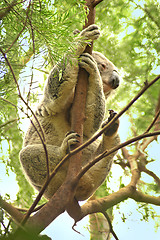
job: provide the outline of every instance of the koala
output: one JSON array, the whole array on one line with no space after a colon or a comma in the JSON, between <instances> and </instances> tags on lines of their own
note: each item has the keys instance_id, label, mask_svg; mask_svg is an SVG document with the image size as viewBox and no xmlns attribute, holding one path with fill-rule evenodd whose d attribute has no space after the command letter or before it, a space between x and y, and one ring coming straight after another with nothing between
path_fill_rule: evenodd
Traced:
<instances>
[{"instance_id":1,"label":"koala","mask_svg":"<svg viewBox=\"0 0 160 240\"><path fill-rule=\"evenodd\" d=\"M50 170L52 171L68 152L71 146L76 146L79 135L71 130L70 113L73 101L79 68L79 66L87 71L89 75L85 113L86 117L84 124L83 140L85 141L92 137L100 127L104 119L105 111L105 102L111 92L119 86L119 76L116 68L113 63L108 60L102 53L94 52L92 54L84 53L85 48L89 42L96 40L100 36L100 31L96 25L91 25L79 33L75 40L73 46L59 63L53 67L45 84L43 98L37 107L35 114L44 132L49 161ZM46 155L40 139L37 132L31 123L24 139L23 147L20 153L20 161L23 169L27 177L33 186L38 190L40 190L47 176L46 165ZM102 183L105 179L111 168L115 153L104 158L89 169L80 180L76 191L75 198L79 201L88 199ZM105 150L110 149L119 143L119 137L117 132L119 124L118 119L110 128L109 130L104 132L100 140L98 139L83 150L82 161L83 166ZM67 173L69 161L66 161L61 167L51 181L44 194L47 199L51 198L64 181ZM34 117L33 122L41 135L40 127Z\"/></svg>"}]
</instances>

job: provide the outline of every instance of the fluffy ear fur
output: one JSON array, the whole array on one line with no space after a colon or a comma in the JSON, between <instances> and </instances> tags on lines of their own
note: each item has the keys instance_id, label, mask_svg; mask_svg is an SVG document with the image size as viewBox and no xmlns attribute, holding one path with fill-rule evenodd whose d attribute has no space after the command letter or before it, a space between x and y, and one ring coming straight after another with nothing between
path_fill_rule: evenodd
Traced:
<instances>
[{"instance_id":1,"label":"fluffy ear fur","mask_svg":"<svg viewBox=\"0 0 160 240\"><path fill-rule=\"evenodd\" d=\"M86 70L89 74L88 88L86 104L86 119L84 125L84 141L90 138L99 128L103 120L105 112L105 97L114 89L119 86L119 77L116 69L112 62L111 62L100 53L94 51L92 56L83 52L88 42L92 41L98 38L100 34L97 25L92 25L85 29L77 36L74 44L73 44L76 54L69 53L64 59L53 68L45 84L44 95L43 99L37 108L36 113L38 119L43 129L46 141L51 172L68 151L71 145L75 145L78 141L79 136L75 133L69 131L71 130L70 121L70 111L73 100L79 67L79 65ZM24 139L24 146L20 153L20 158L21 164L27 177L31 183L36 189L40 190L46 178L46 156L40 139L32 124L31 123ZM91 196L95 190L99 187L106 177L110 170L114 154L112 154L105 158L95 165L89 170L85 174L80 181L77 189L76 196L77 200L84 200ZM117 121L103 136L101 141L97 140L85 149L83 151L82 161L84 165L93 159L99 154L105 150L113 147L119 143L119 139L117 132L119 122ZM53 178L44 194L46 198L50 198L57 190L63 182L67 173L68 163L67 161L59 170ZM33 121L39 132L41 131L37 123L34 118ZM67 131L71 133L66 135Z\"/></svg>"}]
</instances>

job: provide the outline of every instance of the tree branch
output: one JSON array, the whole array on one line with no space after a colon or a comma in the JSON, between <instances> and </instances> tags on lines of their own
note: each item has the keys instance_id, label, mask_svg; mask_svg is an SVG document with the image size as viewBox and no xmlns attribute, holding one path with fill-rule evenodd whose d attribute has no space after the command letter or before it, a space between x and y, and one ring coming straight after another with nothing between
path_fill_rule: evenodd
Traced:
<instances>
[{"instance_id":1,"label":"tree branch","mask_svg":"<svg viewBox=\"0 0 160 240\"><path fill-rule=\"evenodd\" d=\"M157 123L157 125L158 125L158 119L160 115L160 95L159 93L158 104L157 102L156 112L155 116L152 122L146 130L145 132L149 132L152 127ZM159 126L156 126L155 125L155 130L158 130L159 128Z\"/></svg>"},{"instance_id":2,"label":"tree branch","mask_svg":"<svg viewBox=\"0 0 160 240\"><path fill-rule=\"evenodd\" d=\"M92 4L94 8L95 7L99 4L99 3L103 1L104 0L94 0Z\"/></svg>"},{"instance_id":3,"label":"tree branch","mask_svg":"<svg viewBox=\"0 0 160 240\"><path fill-rule=\"evenodd\" d=\"M128 145L132 143L148 137L160 135L160 131L155 131L157 132L142 134L136 137L132 138L128 140L123 143L119 144L118 146L114 147L108 151L108 150L105 151L94 159L94 160L90 162L83 167L81 171L77 176L78 179L80 179L94 164L98 162L103 158L106 157L111 154ZM133 166L133 170L136 170L137 169L136 165L134 168ZM130 160L131 167L133 165L134 167L133 162L132 164Z\"/></svg>"},{"instance_id":4,"label":"tree branch","mask_svg":"<svg viewBox=\"0 0 160 240\"><path fill-rule=\"evenodd\" d=\"M160 179L155 173L151 171L141 164L139 164L139 170L142 172L144 172L153 178L158 185L160 186Z\"/></svg>"},{"instance_id":5,"label":"tree branch","mask_svg":"<svg viewBox=\"0 0 160 240\"><path fill-rule=\"evenodd\" d=\"M103 211L102 213L107 220L109 225L110 231L110 232L108 236L109 237L110 233L112 233L113 237L117 240L119 240L115 232L114 232L112 224L110 219L106 211ZM108 238L106 238L108 239L110 238Z\"/></svg>"},{"instance_id":6,"label":"tree branch","mask_svg":"<svg viewBox=\"0 0 160 240\"><path fill-rule=\"evenodd\" d=\"M6 8L0 9L0 20L1 20L6 16L7 16L14 6L15 6L26 1L26 0L18 2L16 1L18 0L14 0L10 3L9 3L6 1L8 5Z\"/></svg>"},{"instance_id":7,"label":"tree branch","mask_svg":"<svg viewBox=\"0 0 160 240\"><path fill-rule=\"evenodd\" d=\"M153 204L159 206L160 206L160 197L156 197L145 194L139 191L135 191L130 197L131 198L138 202L141 202Z\"/></svg>"},{"instance_id":8,"label":"tree branch","mask_svg":"<svg viewBox=\"0 0 160 240\"><path fill-rule=\"evenodd\" d=\"M10 214L15 221L19 224L22 220L24 216L23 214L12 205L8 203L4 200L3 200L1 196L0 197L0 207L4 209L6 212Z\"/></svg>"},{"instance_id":9,"label":"tree branch","mask_svg":"<svg viewBox=\"0 0 160 240\"><path fill-rule=\"evenodd\" d=\"M19 118L15 118L17 119L13 119L6 122L0 125L0 129L4 127L9 124L13 123L19 120Z\"/></svg>"},{"instance_id":10,"label":"tree branch","mask_svg":"<svg viewBox=\"0 0 160 240\"><path fill-rule=\"evenodd\" d=\"M84 204L81 208L81 215L78 220L79 221L83 218L89 214L91 214L99 212L103 212L112 207L125 200L129 198L133 199L138 202L141 202L153 204L159 206L160 206L160 197L156 197L145 194L136 190L136 189L131 183L126 186L118 191L113 193L108 196L98 199L94 200L90 200Z\"/></svg>"}]
</instances>

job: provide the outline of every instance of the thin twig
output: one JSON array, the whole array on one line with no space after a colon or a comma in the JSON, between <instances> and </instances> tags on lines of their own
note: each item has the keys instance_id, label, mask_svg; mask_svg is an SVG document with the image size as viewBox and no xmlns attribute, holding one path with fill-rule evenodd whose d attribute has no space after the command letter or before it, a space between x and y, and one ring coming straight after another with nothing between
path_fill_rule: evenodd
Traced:
<instances>
[{"instance_id":1,"label":"thin twig","mask_svg":"<svg viewBox=\"0 0 160 240\"><path fill-rule=\"evenodd\" d=\"M47 177L48 178L49 178L50 172L49 166L49 162L48 153L46 145L45 137L43 129L41 126L40 121L39 123L38 119L33 111L26 101L24 99L21 94L20 88L16 77L14 73L13 69L6 55L0 47L0 50L4 57L9 67L12 74L14 80L16 84L18 92L18 95L19 97L22 101L27 107L27 109L29 109L38 125L40 129L40 133L37 129L37 132L39 136L43 146L45 152L46 160ZM32 122L30 118L30 120L33 125L33 120ZM22 108L21 111L23 112ZM35 124L34 127L35 129ZM1 99L3 99L2 97Z\"/></svg>"},{"instance_id":2,"label":"thin twig","mask_svg":"<svg viewBox=\"0 0 160 240\"><path fill-rule=\"evenodd\" d=\"M5 52L5 54L10 50L17 41L20 36L24 30L26 26L28 17L28 15L31 3L30 5L30 2L27 8L26 15L26 17L23 28L22 29L14 40L10 46Z\"/></svg>"},{"instance_id":3,"label":"thin twig","mask_svg":"<svg viewBox=\"0 0 160 240\"><path fill-rule=\"evenodd\" d=\"M98 156L93 160L84 166L81 171L77 176L78 179L80 179L92 166L103 158L106 157L111 154L128 145L132 143L140 140L147 137L155 136L160 135L160 131L155 131L157 132L142 134L136 137L132 138L125 142L118 145L119 146L114 147L108 151L109 150L104 151L103 153Z\"/></svg>"},{"instance_id":4,"label":"thin twig","mask_svg":"<svg viewBox=\"0 0 160 240\"><path fill-rule=\"evenodd\" d=\"M155 117L150 125L146 130L145 133L149 132L150 130L153 126L157 120L160 114L160 108L158 112L157 112Z\"/></svg>"},{"instance_id":5,"label":"thin twig","mask_svg":"<svg viewBox=\"0 0 160 240\"><path fill-rule=\"evenodd\" d=\"M5 2L6 2L8 6L4 8L1 8L0 11L0 20L2 20L5 16L6 18L7 14L9 14L9 13L13 8L15 6L26 1L27 0L21 1L17 3L16 0L14 0L10 3L9 4L6 0Z\"/></svg>"},{"instance_id":6,"label":"thin twig","mask_svg":"<svg viewBox=\"0 0 160 240\"><path fill-rule=\"evenodd\" d=\"M23 221L26 222L28 218L33 211L40 200L45 190L48 185L49 184L45 184L48 183L48 179L50 178L47 178L46 181L43 186L41 190L37 196L35 200L31 206L28 210L28 211L25 216ZM25 113L22 108L19 107L14 104L8 100L4 99L1 97L0 96L0 100L2 100L10 104L16 108L18 108L30 119L31 123L33 126L35 130L38 134L43 145L44 148L44 144L45 144L39 132L34 123L28 114L29 113ZM46 150L47 152L47 149Z\"/></svg>"},{"instance_id":7,"label":"thin twig","mask_svg":"<svg viewBox=\"0 0 160 240\"><path fill-rule=\"evenodd\" d=\"M103 211L101 212L107 220L108 224L109 224L110 232L110 234L111 232L113 236L116 240L120 240L119 239L113 229L113 227L110 219L107 213L108 212ZM109 235L108 236L109 238ZM107 239L108 239L108 238L107 237Z\"/></svg>"},{"instance_id":8,"label":"thin twig","mask_svg":"<svg viewBox=\"0 0 160 240\"><path fill-rule=\"evenodd\" d=\"M13 119L6 122L0 125L0 128L2 128L11 123L15 122L19 120L19 118L15 118L17 119Z\"/></svg>"},{"instance_id":9,"label":"thin twig","mask_svg":"<svg viewBox=\"0 0 160 240\"><path fill-rule=\"evenodd\" d=\"M139 165L139 167L140 171L144 172L153 178L158 185L160 186L160 178L153 172L147 169L145 166Z\"/></svg>"},{"instance_id":10,"label":"thin twig","mask_svg":"<svg viewBox=\"0 0 160 240\"><path fill-rule=\"evenodd\" d=\"M5 98L0 97L0 101L1 100L11 105L16 108L17 108L23 112L27 117L28 118L30 119L31 123L33 126L35 130L38 134L39 138L40 136L41 141L43 141L42 137L39 132L37 128L31 119L29 115L29 114L24 112L23 108L21 108L18 106L14 104L8 100L4 99Z\"/></svg>"},{"instance_id":11,"label":"thin twig","mask_svg":"<svg viewBox=\"0 0 160 240\"><path fill-rule=\"evenodd\" d=\"M95 7L104 0L94 0L93 4L92 2L93 7Z\"/></svg>"},{"instance_id":12,"label":"thin twig","mask_svg":"<svg viewBox=\"0 0 160 240\"><path fill-rule=\"evenodd\" d=\"M25 208L21 208L17 207L15 208L21 212L27 212L29 210ZM46 203L43 204L35 208L34 209L32 212L35 212L42 208Z\"/></svg>"}]
</instances>

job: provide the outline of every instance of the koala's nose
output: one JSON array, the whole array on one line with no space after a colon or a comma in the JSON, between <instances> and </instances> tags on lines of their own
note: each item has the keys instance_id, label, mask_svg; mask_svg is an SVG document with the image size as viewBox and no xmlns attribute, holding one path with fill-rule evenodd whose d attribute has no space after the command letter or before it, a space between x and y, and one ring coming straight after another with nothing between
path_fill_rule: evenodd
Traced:
<instances>
[{"instance_id":1,"label":"koala's nose","mask_svg":"<svg viewBox=\"0 0 160 240\"><path fill-rule=\"evenodd\" d=\"M116 89L119 85L120 81L119 75L118 75L117 71L113 70L112 74L109 80L109 84L112 89Z\"/></svg>"}]
</instances>

